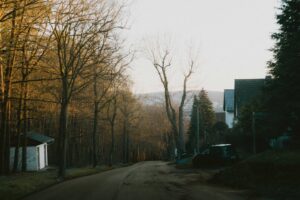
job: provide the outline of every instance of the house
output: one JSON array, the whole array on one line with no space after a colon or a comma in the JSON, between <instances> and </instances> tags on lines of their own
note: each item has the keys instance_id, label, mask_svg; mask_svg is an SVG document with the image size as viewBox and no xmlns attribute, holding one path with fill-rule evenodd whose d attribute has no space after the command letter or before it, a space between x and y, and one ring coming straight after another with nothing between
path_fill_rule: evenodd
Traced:
<instances>
[{"instance_id":1,"label":"house","mask_svg":"<svg viewBox=\"0 0 300 200\"><path fill-rule=\"evenodd\" d=\"M252 102L256 99L262 94L262 90L265 84L265 79L237 79L235 80L234 99L234 116L238 119L240 114L243 107Z\"/></svg>"},{"instance_id":2,"label":"house","mask_svg":"<svg viewBox=\"0 0 300 200\"><path fill-rule=\"evenodd\" d=\"M215 120L216 118L215 122L224 122L225 124L225 112L216 112L215 115Z\"/></svg>"},{"instance_id":3,"label":"house","mask_svg":"<svg viewBox=\"0 0 300 200\"><path fill-rule=\"evenodd\" d=\"M225 123L229 126L227 127L231 128L233 127L234 117L234 90L232 89L225 89L224 92L224 96L223 109L225 113Z\"/></svg>"},{"instance_id":4,"label":"house","mask_svg":"<svg viewBox=\"0 0 300 200\"><path fill-rule=\"evenodd\" d=\"M48 165L48 145L53 143L54 142L54 138L49 137L32 131L27 133L27 171L36 171L41 170L47 167ZM10 168L12 169L14 162L16 140L12 140L12 142L10 150ZM22 147L19 148L18 170L21 170L22 164Z\"/></svg>"}]
</instances>

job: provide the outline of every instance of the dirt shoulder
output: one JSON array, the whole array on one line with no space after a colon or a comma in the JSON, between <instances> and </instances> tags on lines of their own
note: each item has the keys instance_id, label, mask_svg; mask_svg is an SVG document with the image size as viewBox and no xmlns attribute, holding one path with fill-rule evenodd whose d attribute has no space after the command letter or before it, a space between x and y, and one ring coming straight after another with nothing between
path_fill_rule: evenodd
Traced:
<instances>
[{"instance_id":1,"label":"dirt shoulder","mask_svg":"<svg viewBox=\"0 0 300 200\"><path fill-rule=\"evenodd\" d=\"M222 185L211 184L211 179L217 174L225 168L205 169L196 169L189 166L185 168L179 167L174 168L171 172L180 178L182 187L185 189L185 196L180 200L196 200L200 199L211 200L233 200L254 199L252 200L261 199L265 199L260 197L252 195L251 191L237 188L233 189L232 187L229 187Z\"/></svg>"}]
</instances>

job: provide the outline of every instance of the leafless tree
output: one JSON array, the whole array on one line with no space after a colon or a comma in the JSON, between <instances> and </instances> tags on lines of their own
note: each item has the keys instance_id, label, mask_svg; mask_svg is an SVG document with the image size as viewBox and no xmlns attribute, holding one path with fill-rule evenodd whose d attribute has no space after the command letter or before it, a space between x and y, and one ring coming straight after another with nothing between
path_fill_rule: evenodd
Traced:
<instances>
[{"instance_id":1,"label":"leafless tree","mask_svg":"<svg viewBox=\"0 0 300 200\"><path fill-rule=\"evenodd\" d=\"M19 28L22 32L19 36L19 41L17 47L19 49L16 58L17 62L16 67L16 71L20 73L20 78L18 82L20 89L19 100L18 98L19 110L17 124L17 142L15 152L14 166L13 170L16 171L18 167L19 145L20 140L20 136L21 130L23 133L22 140L22 171L27 171L27 150L26 152L27 144L27 132L28 116L27 100L30 94L28 93L30 83L29 78L32 73L37 67L44 56L48 46L51 38L46 35L47 29L45 22L46 17L49 12L48 5L44 4L44 6L40 5L42 1L36 1L36 4L31 4L34 8L27 6L23 6L22 13L19 15L21 19L19 23ZM37 12L39 9L39 14L32 14ZM24 9L28 8L28 10Z\"/></svg>"},{"instance_id":2,"label":"leafless tree","mask_svg":"<svg viewBox=\"0 0 300 200\"><path fill-rule=\"evenodd\" d=\"M117 106L117 92L116 94L114 90L114 92L113 97L108 106L107 111L107 118L106 118L110 125L111 139L111 145L109 153L109 166L112 166L114 160L115 144L115 125L117 114L118 107Z\"/></svg>"},{"instance_id":3,"label":"leafless tree","mask_svg":"<svg viewBox=\"0 0 300 200\"><path fill-rule=\"evenodd\" d=\"M154 48L150 48L148 53L148 57L152 63L152 64L156 71L162 84L163 84L165 101L165 107L167 115L173 131L174 140L179 156L185 152L184 129L184 124L183 115L184 117L183 108L185 103L186 97L187 83L192 74L195 67L195 62L192 58L188 64L188 70L186 74L184 74L183 87L181 101L177 111L174 107L171 96L170 96L168 76L167 72L170 67L172 67L172 58L169 47L163 48L158 45Z\"/></svg>"},{"instance_id":4,"label":"leafless tree","mask_svg":"<svg viewBox=\"0 0 300 200\"><path fill-rule=\"evenodd\" d=\"M67 124L68 108L72 95L91 83L93 71L91 66L98 64L98 59L94 59L95 57L102 47L100 44L104 34L113 31L119 27L118 22L118 18L122 8L102 0L90 0L86 1L76 0L60 0L55 3L53 10L54 15L48 20L52 31L54 40L56 44L55 51L57 55L57 69L56 73L59 75L61 82L61 90L60 95L61 101L59 137L59 147L60 151L59 168L59 177L64 178L66 166L67 144Z\"/></svg>"},{"instance_id":5,"label":"leafless tree","mask_svg":"<svg viewBox=\"0 0 300 200\"><path fill-rule=\"evenodd\" d=\"M93 83L94 107L93 130L92 135L93 153L93 166L96 167L97 163L97 151L96 136L98 133L98 122L100 118L99 114L104 107L112 101L114 100L115 96L110 94L115 84L118 80L124 76L124 72L126 68L130 62L130 58L128 61L126 60L130 55L130 53L123 55L119 53L119 48L108 48L110 49L109 53L102 53L106 55L99 55L100 57L103 56L101 62L101 66L97 68L95 64L94 67Z\"/></svg>"},{"instance_id":6,"label":"leafless tree","mask_svg":"<svg viewBox=\"0 0 300 200\"><path fill-rule=\"evenodd\" d=\"M15 72L18 71L17 66L18 56L22 51L25 35L31 32L29 27L33 28L37 23L36 18L29 14L32 11L44 5L44 1L40 0L4 0L0 2L0 61L1 97L1 113L0 136L2 144L1 145L1 167L0 172L8 171L9 167L9 160L10 154L9 150L10 144L10 131L11 131L9 122L11 121L10 117L12 90L12 79L15 75Z\"/></svg>"},{"instance_id":7,"label":"leafless tree","mask_svg":"<svg viewBox=\"0 0 300 200\"><path fill-rule=\"evenodd\" d=\"M123 155L123 162L125 163L129 162L129 155L130 137L130 133L132 128L134 128L133 125L136 120L141 118L140 111L139 113L140 107L140 106L135 97L132 96L132 94L128 88L124 87L124 89L120 91L120 100L121 102L119 106L119 109L122 115L123 119L122 131L123 143L123 151L122 149Z\"/></svg>"}]
</instances>

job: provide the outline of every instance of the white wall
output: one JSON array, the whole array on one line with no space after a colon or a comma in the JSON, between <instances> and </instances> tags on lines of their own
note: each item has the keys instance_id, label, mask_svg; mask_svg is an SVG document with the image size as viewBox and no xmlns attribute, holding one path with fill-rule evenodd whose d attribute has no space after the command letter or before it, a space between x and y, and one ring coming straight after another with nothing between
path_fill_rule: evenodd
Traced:
<instances>
[{"instance_id":1,"label":"white wall","mask_svg":"<svg viewBox=\"0 0 300 200\"><path fill-rule=\"evenodd\" d=\"M225 119L226 123L230 129L231 128L233 127L234 117L234 113L232 112L227 112L226 110L225 115Z\"/></svg>"},{"instance_id":2,"label":"white wall","mask_svg":"<svg viewBox=\"0 0 300 200\"><path fill-rule=\"evenodd\" d=\"M47 155L45 158L45 149L47 152L47 144L42 144L40 145L27 147L27 171L35 171L45 168L47 164ZM14 161L15 147L11 147L10 150L10 168L12 171ZM19 148L18 170L19 171L21 171L22 155L22 148ZM38 153L40 157L39 161L39 165L41 167L38 169L38 157L37 159ZM39 154L38 152L39 150Z\"/></svg>"},{"instance_id":3,"label":"white wall","mask_svg":"<svg viewBox=\"0 0 300 200\"><path fill-rule=\"evenodd\" d=\"M27 171L35 171L37 170L36 157L36 147L34 146L29 146L31 147L27 147ZM10 168L12 171L14 161L15 147L11 147L10 150ZM21 171L22 165L22 147L20 147L19 150L18 168L18 171Z\"/></svg>"},{"instance_id":4,"label":"white wall","mask_svg":"<svg viewBox=\"0 0 300 200\"><path fill-rule=\"evenodd\" d=\"M44 146L44 150L43 154L44 160L44 168L48 166L48 152L47 145L45 142Z\"/></svg>"}]
</instances>

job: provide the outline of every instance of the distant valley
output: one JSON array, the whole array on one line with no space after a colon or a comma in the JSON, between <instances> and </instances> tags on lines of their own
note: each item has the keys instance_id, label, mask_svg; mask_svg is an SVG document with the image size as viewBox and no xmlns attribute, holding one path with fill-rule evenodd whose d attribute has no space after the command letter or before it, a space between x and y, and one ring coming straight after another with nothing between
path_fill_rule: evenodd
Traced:
<instances>
[{"instance_id":1,"label":"distant valley","mask_svg":"<svg viewBox=\"0 0 300 200\"><path fill-rule=\"evenodd\" d=\"M162 92L153 92L155 93L136 94L136 95L140 100L143 104L148 105L163 104L164 102L164 93ZM212 101L215 112L222 112L223 108L223 92L217 91L207 91L210 99ZM193 100L194 95L198 95L200 91L196 90L190 90L192 91L188 91L184 108L186 115L189 115L192 108ZM182 92L178 91L173 91L175 92L170 92L170 93L173 103L179 105L181 100Z\"/></svg>"}]
</instances>

